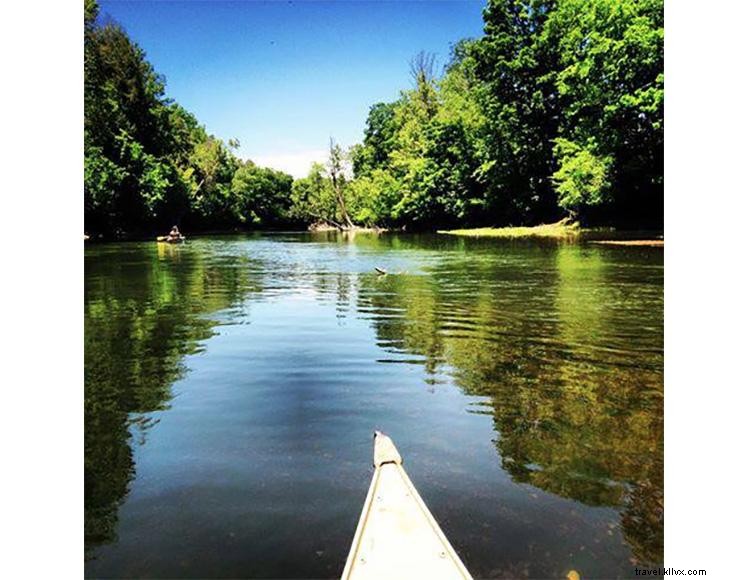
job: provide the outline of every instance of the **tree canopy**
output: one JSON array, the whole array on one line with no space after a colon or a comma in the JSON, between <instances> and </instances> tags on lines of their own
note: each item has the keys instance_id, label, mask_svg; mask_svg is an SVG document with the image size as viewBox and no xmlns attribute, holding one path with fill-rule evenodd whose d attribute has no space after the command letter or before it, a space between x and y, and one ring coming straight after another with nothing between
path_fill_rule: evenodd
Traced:
<instances>
[{"instance_id":1,"label":"tree canopy","mask_svg":"<svg viewBox=\"0 0 748 580\"><path fill-rule=\"evenodd\" d=\"M532 225L571 216L586 223L661 228L663 217L663 173L664 37L662 0L489 0L484 11L484 33L480 38L459 40L453 47L451 59L440 71L434 56L421 52L410 63L412 85L402 90L397 101L372 104L367 118L362 142L345 151L332 141L327 165L314 165L302 180L237 158L235 139L227 143L208 133L193 115L165 96L165 80L155 72L142 51L115 22L101 22L95 0L85 0L85 222L89 231L111 233L149 230L179 223L193 228L274 227L322 222L338 227L367 226L424 229L453 226Z\"/></svg>"},{"instance_id":2,"label":"tree canopy","mask_svg":"<svg viewBox=\"0 0 748 580\"><path fill-rule=\"evenodd\" d=\"M86 230L94 233L111 234L149 231L178 223L196 229L247 226L275 227L289 219L292 177L281 172L257 167L251 162L242 162L233 152L239 143L231 138L227 143L208 133L193 115L165 95L165 80L154 71L141 48L131 41L123 29L114 22L102 22L96 0L85 0L84 60L85 74L84 101L84 189Z\"/></svg>"},{"instance_id":3,"label":"tree canopy","mask_svg":"<svg viewBox=\"0 0 748 580\"><path fill-rule=\"evenodd\" d=\"M362 144L353 149L356 180L351 185L354 194L363 190L370 201L366 219L386 224L431 226L458 225L529 225L570 215L588 221L627 225L662 226L663 74L663 8L661 0L490 0L484 10L485 34L477 39L462 40L453 46L452 58L438 79L432 73L434 59L419 55L411 65L413 85L393 103L379 103L371 106Z\"/></svg>"}]
</instances>

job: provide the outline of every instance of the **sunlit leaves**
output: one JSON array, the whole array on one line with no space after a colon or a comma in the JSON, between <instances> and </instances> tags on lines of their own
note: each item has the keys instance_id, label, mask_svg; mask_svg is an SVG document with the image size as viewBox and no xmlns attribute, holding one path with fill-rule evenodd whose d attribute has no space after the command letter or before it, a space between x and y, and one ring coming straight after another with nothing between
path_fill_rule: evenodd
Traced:
<instances>
[{"instance_id":1,"label":"sunlit leaves","mask_svg":"<svg viewBox=\"0 0 748 580\"><path fill-rule=\"evenodd\" d=\"M560 218L565 212L587 221L591 208L607 208L615 220L657 223L662 199L662 127L664 94L662 68L662 0L490 0L484 13L485 35L476 40L463 40L454 46L452 60L439 80L423 71L434 69L422 54L413 74L415 86L393 103L375 105L370 112L363 144L353 150L357 178L365 181L353 187L371 201L365 219L424 228L450 224L507 224L536 223ZM392 209L383 214L373 208L377 184L368 176L377 168L398 181L400 194L393 205L390 191L385 194Z\"/></svg>"},{"instance_id":2,"label":"sunlit leaves","mask_svg":"<svg viewBox=\"0 0 748 580\"><path fill-rule=\"evenodd\" d=\"M609 174L612 158L608 156L601 156L597 152L593 141L583 146L565 139L558 139L554 151L559 161L559 168L553 175L553 182L559 195L558 202L560 206L576 216L581 207L598 205L604 202L610 185Z\"/></svg>"}]
</instances>

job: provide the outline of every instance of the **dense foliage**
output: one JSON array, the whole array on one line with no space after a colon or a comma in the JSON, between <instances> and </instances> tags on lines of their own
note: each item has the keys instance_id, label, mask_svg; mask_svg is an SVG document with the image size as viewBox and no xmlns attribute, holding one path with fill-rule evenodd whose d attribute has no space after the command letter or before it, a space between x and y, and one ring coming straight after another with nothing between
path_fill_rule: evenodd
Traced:
<instances>
[{"instance_id":1,"label":"dense foliage","mask_svg":"<svg viewBox=\"0 0 748 580\"><path fill-rule=\"evenodd\" d=\"M261 227L323 223L342 228L362 226L430 228L455 226L530 225L570 216L588 223L661 227L663 208L663 0L489 0L484 12L485 34L478 39L458 41L442 74L435 74L434 57L421 52L411 63L413 83L395 102L374 104L369 111L363 141L346 152L331 140L328 165L315 164L307 177L293 182L289 175L240 161L232 152L238 142L225 143L207 133L192 115L164 96L164 82L145 59L144 54L116 24L98 22L96 0L86 0L85 40L85 190L87 230L98 232L133 231L167 227L174 221L192 228Z\"/></svg>"},{"instance_id":2,"label":"dense foliage","mask_svg":"<svg viewBox=\"0 0 748 580\"><path fill-rule=\"evenodd\" d=\"M370 109L363 144L352 149L355 177L349 195L364 204L357 217L367 223L429 227L458 224L477 225L532 224L569 215L591 221L643 226L662 225L663 80L663 8L661 0L490 0L484 12L485 35L476 40L463 40L454 47L452 60L438 80L431 74L433 62L421 56L414 61L414 86L393 103L378 103Z\"/></svg>"}]
</instances>

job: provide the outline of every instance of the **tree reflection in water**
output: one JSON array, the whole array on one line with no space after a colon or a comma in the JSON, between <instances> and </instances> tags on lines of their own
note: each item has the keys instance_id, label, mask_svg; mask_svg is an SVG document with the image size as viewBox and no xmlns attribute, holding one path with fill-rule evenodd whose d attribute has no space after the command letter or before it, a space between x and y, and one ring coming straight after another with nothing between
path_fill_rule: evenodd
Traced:
<instances>
[{"instance_id":1,"label":"tree reflection in water","mask_svg":"<svg viewBox=\"0 0 748 580\"><path fill-rule=\"evenodd\" d=\"M188 248L149 243L112 245L88 252L85 264L85 384L84 391L85 445L85 542L87 550L115 539L118 509L134 476L133 439L143 443L148 429L155 420L148 414L167 408L172 395L171 385L185 373L184 356L199 351L201 341L210 337L217 322L205 316L230 306L246 293L256 288L249 277L246 260L206 261L204 254Z\"/></svg>"},{"instance_id":2,"label":"tree reflection in water","mask_svg":"<svg viewBox=\"0 0 748 580\"><path fill-rule=\"evenodd\" d=\"M502 466L514 480L587 505L620 508L622 531L638 562L653 564L663 562L663 422L662 301L661 268L652 268L644 253L641 264L615 265L603 259L604 250L575 245L548 246L545 257L533 268L524 270L494 254L478 260L444 260L423 276L369 277L368 284L377 290L364 293L363 310L371 309L380 346L425 357L427 372L444 368L467 394L487 397L497 435L496 444ZM650 321L643 329L641 320Z\"/></svg>"},{"instance_id":3,"label":"tree reflection in water","mask_svg":"<svg viewBox=\"0 0 748 580\"><path fill-rule=\"evenodd\" d=\"M661 255L646 248L619 249L558 244L512 243L510 252L493 242L391 235L343 241L299 236L288 239L289 244L208 241L182 247L132 243L92 248L86 258L85 337L85 527L87 548L115 540L118 511L134 475L133 444L145 436L157 413L169 405L173 384L185 371L185 355L196 352L215 329L217 316L236 322L235 306L250 307L253 299L301 291L333 305L335 320L312 317L316 329L333 334L349 315L364 319L373 327L378 349L424 366L428 390L447 380L484 402L469 411L491 415L501 467L516 481L589 506L605 506L619 510L621 531L639 564L661 564L663 547L663 445L662 274ZM402 274L377 276L366 260L410 260ZM299 349L302 340L284 334L273 339ZM319 360L320 373L333 360ZM400 271L401 265L390 262L390 271Z\"/></svg>"}]
</instances>

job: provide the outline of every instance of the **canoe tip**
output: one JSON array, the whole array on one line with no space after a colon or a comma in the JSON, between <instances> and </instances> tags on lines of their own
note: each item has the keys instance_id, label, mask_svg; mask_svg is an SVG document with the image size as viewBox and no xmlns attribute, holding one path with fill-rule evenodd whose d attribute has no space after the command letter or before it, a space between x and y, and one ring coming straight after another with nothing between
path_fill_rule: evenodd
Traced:
<instances>
[{"instance_id":1,"label":"canoe tip","mask_svg":"<svg viewBox=\"0 0 748 580\"><path fill-rule=\"evenodd\" d=\"M374 466L378 467L384 464L389 463L402 464L402 458L399 453L392 440L386 435L380 431L376 430L374 432Z\"/></svg>"}]
</instances>

